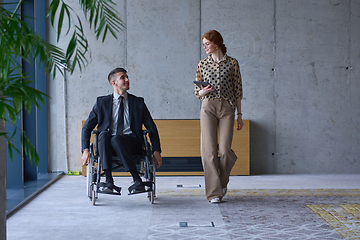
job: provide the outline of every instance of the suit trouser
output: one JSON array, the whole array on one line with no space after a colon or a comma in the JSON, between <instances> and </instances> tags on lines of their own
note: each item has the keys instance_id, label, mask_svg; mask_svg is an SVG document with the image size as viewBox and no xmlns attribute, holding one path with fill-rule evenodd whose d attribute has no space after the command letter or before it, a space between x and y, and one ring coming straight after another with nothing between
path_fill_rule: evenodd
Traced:
<instances>
[{"instance_id":1,"label":"suit trouser","mask_svg":"<svg viewBox=\"0 0 360 240\"><path fill-rule=\"evenodd\" d=\"M201 157L204 170L205 184L205 190L207 199L210 200L217 197L222 198L222 188L226 187L229 181L230 172L236 161L237 157L231 147L233 137L234 125L234 110L227 100L221 99L205 99L202 104L200 115L201 131ZM218 157L218 155L220 158L220 162Z\"/></svg>"},{"instance_id":2,"label":"suit trouser","mask_svg":"<svg viewBox=\"0 0 360 240\"><path fill-rule=\"evenodd\" d=\"M133 159L133 155L135 152L134 146L136 146L135 141L136 143L136 138L134 134L128 135L113 135L108 131L104 131L99 134L98 141L99 154L102 162L102 166L103 170L112 169L112 156L117 155L122 162L124 166L126 171L136 170L136 165Z\"/></svg>"}]
</instances>

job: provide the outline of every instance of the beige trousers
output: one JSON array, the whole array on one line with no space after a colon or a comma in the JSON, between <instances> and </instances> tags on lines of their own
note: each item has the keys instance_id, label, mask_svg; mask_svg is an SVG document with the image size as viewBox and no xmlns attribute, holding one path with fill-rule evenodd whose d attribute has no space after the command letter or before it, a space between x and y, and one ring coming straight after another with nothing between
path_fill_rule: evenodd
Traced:
<instances>
[{"instance_id":1,"label":"beige trousers","mask_svg":"<svg viewBox=\"0 0 360 240\"><path fill-rule=\"evenodd\" d=\"M201 132L201 155L204 172L206 197L209 201L212 199L217 197L221 199L223 195L221 189L226 187L229 181L230 172L236 161L237 157L231 147L233 137L234 121L234 110L230 104L225 99L205 99L202 104L200 116Z\"/></svg>"}]
</instances>

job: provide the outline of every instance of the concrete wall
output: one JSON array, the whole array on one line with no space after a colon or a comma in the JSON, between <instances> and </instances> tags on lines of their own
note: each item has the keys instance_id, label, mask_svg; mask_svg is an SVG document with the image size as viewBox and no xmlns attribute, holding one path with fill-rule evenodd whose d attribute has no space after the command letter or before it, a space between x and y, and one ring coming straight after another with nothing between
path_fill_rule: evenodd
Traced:
<instances>
[{"instance_id":1,"label":"concrete wall","mask_svg":"<svg viewBox=\"0 0 360 240\"><path fill-rule=\"evenodd\" d=\"M81 171L80 137L81 120L85 120L94 103L97 96L111 93L112 89L107 80L107 75L114 67L123 66L128 69L131 83L130 92L145 98L147 105L155 119L199 119L200 104L193 94L193 81L195 77L197 62L206 56L201 46L201 35L209 30L215 29L222 33L229 55L238 59L242 70L244 92L243 107L243 118L251 120L251 174L276 173L358 173L360 169L359 127L360 105L359 84L360 68L360 2L355 0L309 0L305 1L291 0L224 0L220 1L210 0L151 0L117 0L117 8L127 27L116 40L109 37L105 43L96 42L93 35L88 35L91 48L90 62L85 70L67 77L65 103L63 91L63 80L60 76L49 83L50 101L50 140L51 170L66 170L66 158L71 171ZM66 139L64 133L64 110L66 110ZM54 33L48 37L54 42ZM80 11L79 7L74 3L74 9Z\"/></svg>"}]
</instances>

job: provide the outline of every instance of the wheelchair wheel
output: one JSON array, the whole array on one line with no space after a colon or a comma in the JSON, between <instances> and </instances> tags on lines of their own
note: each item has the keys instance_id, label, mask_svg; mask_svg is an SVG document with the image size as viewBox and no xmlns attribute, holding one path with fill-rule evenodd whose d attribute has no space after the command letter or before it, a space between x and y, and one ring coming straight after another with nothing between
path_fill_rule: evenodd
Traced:
<instances>
[{"instance_id":1,"label":"wheelchair wheel","mask_svg":"<svg viewBox=\"0 0 360 240\"><path fill-rule=\"evenodd\" d=\"M156 167L154 163L154 161L151 155L150 156L149 158L148 156L149 164L147 169L148 171L149 182L151 182L152 186L152 191L148 192L148 197L150 204L153 204L154 202L156 189L155 178Z\"/></svg>"},{"instance_id":2,"label":"wheelchair wheel","mask_svg":"<svg viewBox=\"0 0 360 240\"><path fill-rule=\"evenodd\" d=\"M91 142L90 147L90 162L87 166L87 176L86 174L87 182L87 194L90 201L92 200L92 196L94 177L95 171L93 150L93 146Z\"/></svg>"},{"instance_id":3,"label":"wheelchair wheel","mask_svg":"<svg viewBox=\"0 0 360 240\"><path fill-rule=\"evenodd\" d=\"M151 158L151 181L153 184L153 189L154 197L156 197L156 166L154 162L153 158Z\"/></svg>"},{"instance_id":4,"label":"wheelchair wheel","mask_svg":"<svg viewBox=\"0 0 360 240\"><path fill-rule=\"evenodd\" d=\"M96 197L96 191L94 188L92 191L92 205L95 205Z\"/></svg>"},{"instance_id":5,"label":"wheelchair wheel","mask_svg":"<svg viewBox=\"0 0 360 240\"><path fill-rule=\"evenodd\" d=\"M86 185L87 191L87 195L90 201L91 201L92 193L92 181L91 166L88 165L87 168L87 173L86 178L87 180Z\"/></svg>"},{"instance_id":6,"label":"wheelchair wheel","mask_svg":"<svg viewBox=\"0 0 360 240\"><path fill-rule=\"evenodd\" d=\"M155 193L154 195L154 190L149 192L148 193L148 197L150 204L153 204L154 203Z\"/></svg>"},{"instance_id":7,"label":"wheelchair wheel","mask_svg":"<svg viewBox=\"0 0 360 240\"><path fill-rule=\"evenodd\" d=\"M95 205L95 202L97 198L96 185L97 187L97 170L95 166L95 157L93 149L93 145L91 142L90 147L90 162L87 167L87 192L89 200L92 201L92 205Z\"/></svg>"}]
</instances>

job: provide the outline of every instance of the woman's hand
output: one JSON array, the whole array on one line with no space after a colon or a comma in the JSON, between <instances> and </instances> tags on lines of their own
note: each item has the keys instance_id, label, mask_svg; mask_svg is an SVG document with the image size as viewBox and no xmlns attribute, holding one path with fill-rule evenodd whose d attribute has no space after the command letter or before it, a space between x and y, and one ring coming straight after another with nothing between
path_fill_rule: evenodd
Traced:
<instances>
[{"instance_id":1,"label":"woman's hand","mask_svg":"<svg viewBox=\"0 0 360 240\"><path fill-rule=\"evenodd\" d=\"M237 122L237 127L238 125L237 130L241 130L243 128L244 124L242 120L242 119L241 115L238 115Z\"/></svg>"},{"instance_id":2,"label":"woman's hand","mask_svg":"<svg viewBox=\"0 0 360 240\"><path fill-rule=\"evenodd\" d=\"M203 97L209 93L213 91L215 91L215 86L210 84L208 85L205 87L204 88L201 84L201 91L200 89L199 94L202 98Z\"/></svg>"},{"instance_id":3,"label":"woman's hand","mask_svg":"<svg viewBox=\"0 0 360 240\"><path fill-rule=\"evenodd\" d=\"M241 130L243 128L244 124L242 120L241 105L241 98L237 98L236 101L237 115L238 116L237 119L237 130Z\"/></svg>"}]
</instances>

